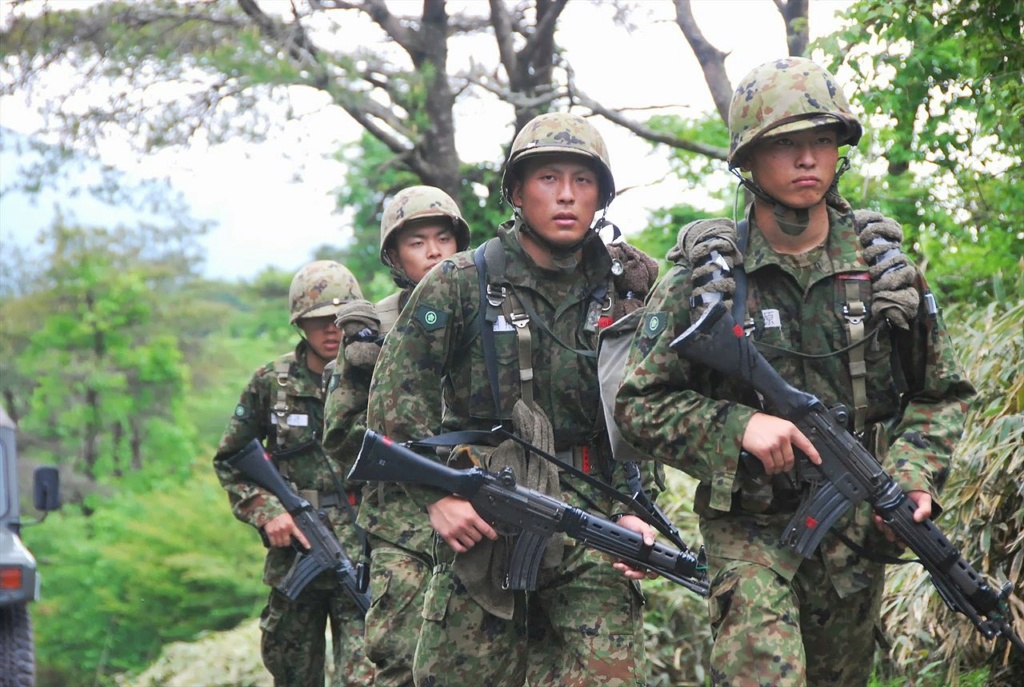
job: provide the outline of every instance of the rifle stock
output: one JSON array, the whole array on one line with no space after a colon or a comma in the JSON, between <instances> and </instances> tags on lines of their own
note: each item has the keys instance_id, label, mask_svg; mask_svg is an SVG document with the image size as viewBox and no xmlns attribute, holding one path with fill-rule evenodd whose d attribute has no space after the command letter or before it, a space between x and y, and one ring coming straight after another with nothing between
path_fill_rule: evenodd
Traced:
<instances>
[{"instance_id":1,"label":"rifle stock","mask_svg":"<svg viewBox=\"0 0 1024 687\"><path fill-rule=\"evenodd\" d=\"M254 483L272 493L289 513L310 544L309 551L298 547L295 561L277 589L294 602L308 584L325 571L332 570L346 592L364 616L369 607L370 602L363 565L355 566L328 525L323 522L310 503L301 497L292 490L269 459L259 441L254 438L246 447L228 459L228 464Z\"/></svg>"},{"instance_id":2,"label":"rifle stock","mask_svg":"<svg viewBox=\"0 0 1024 687\"><path fill-rule=\"evenodd\" d=\"M679 355L748 384L756 390L775 414L791 421L815 444L823 463L816 467L802 454L798 459L798 473L812 486L782 535L782 542L809 558L837 519L853 505L866 500L922 563L945 603L956 612L963 613L988 640L1003 635L1019 650L1024 652L1024 642L1013 632L1007 600L1012 586L1008 583L997 593L962 556L930 518L918 523L912 518L917 506L896 482L848 430L840 424L816 397L790 386L766 360L720 302L707 309L690 327L670 344Z\"/></svg>"},{"instance_id":3,"label":"rifle stock","mask_svg":"<svg viewBox=\"0 0 1024 687\"><path fill-rule=\"evenodd\" d=\"M420 455L408 448L368 429L358 456L348 476L351 480L376 481L425 485L467 499L482 517L490 521L512 526L519 530L504 584L509 589L532 590L536 588L537 575L548 540L556 532L564 533L591 548L609 554L638 567L649 569L705 597L710 593L703 547L696 556L687 549L675 549L657 543L647 547L641 535L610 521L597 517L538 491L518 486L512 471L507 468L496 474L479 468L455 469Z\"/></svg>"}]
</instances>

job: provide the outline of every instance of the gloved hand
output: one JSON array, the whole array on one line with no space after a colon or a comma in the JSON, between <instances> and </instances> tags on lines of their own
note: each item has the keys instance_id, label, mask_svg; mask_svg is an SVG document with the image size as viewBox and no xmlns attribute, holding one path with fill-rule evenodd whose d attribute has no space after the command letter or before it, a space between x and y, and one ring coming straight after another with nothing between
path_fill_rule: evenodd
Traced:
<instances>
[{"instance_id":1,"label":"gloved hand","mask_svg":"<svg viewBox=\"0 0 1024 687\"><path fill-rule=\"evenodd\" d=\"M736 225L732 220L717 218L691 222L679 231L676 245L667 256L674 261L683 257L692 269L691 278L693 285L692 295L705 304L715 303L714 295L721 299L726 307L731 308L733 295L736 288L734 269L736 263L742 260L737 245ZM705 300L705 294L711 295Z\"/></svg>"},{"instance_id":2,"label":"gloved hand","mask_svg":"<svg viewBox=\"0 0 1024 687\"><path fill-rule=\"evenodd\" d=\"M869 269L873 289L872 308L885 317L894 325L903 329L909 329L910 322L916 317L919 307L920 295L916 286L916 271L906 258L901 249L903 234L901 227L897 222L877 212L857 209L854 213L854 221Z\"/></svg>"},{"instance_id":3,"label":"gloved hand","mask_svg":"<svg viewBox=\"0 0 1024 687\"><path fill-rule=\"evenodd\" d=\"M613 275L613 284L618 296L611 314L613 319L617 320L641 306L645 298L657 280L660 265L655 260L639 249L623 241L607 244L608 251L613 261L612 271Z\"/></svg>"},{"instance_id":4,"label":"gloved hand","mask_svg":"<svg viewBox=\"0 0 1024 687\"><path fill-rule=\"evenodd\" d=\"M380 322L372 303L365 300L355 300L345 304L339 309L335 324L343 333L343 348L345 360L351 365L372 370L375 365L381 349Z\"/></svg>"}]
</instances>

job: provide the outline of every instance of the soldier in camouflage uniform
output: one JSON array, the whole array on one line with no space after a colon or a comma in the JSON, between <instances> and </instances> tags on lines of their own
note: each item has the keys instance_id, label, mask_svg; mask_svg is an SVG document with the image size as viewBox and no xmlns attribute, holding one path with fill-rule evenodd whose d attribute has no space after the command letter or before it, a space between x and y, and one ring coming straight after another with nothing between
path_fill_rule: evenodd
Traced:
<instances>
[{"instance_id":1,"label":"soldier in camouflage uniform","mask_svg":"<svg viewBox=\"0 0 1024 687\"><path fill-rule=\"evenodd\" d=\"M308 542L278 500L270 493L248 481L225 462L255 438L260 440L282 475L301 496L323 512L345 549L354 557L360 546L352 523L355 492L344 484L344 471L329 460L320 447L318 434L323 425L323 398L320 381L325 364L337 355L342 335L334 323L339 307L362 296L355 278L344 266L332 261L315 261L303 267L294 277L289 291L290 321L303 335L295 350L259 368L243 392L214 457L214 469L228 494L235 517L258 529L268 545L263 581L272 587L280 583L295 560L294 542L308 547ZM326 572L309 584L294 603L273 588L260 618L262 659L278 687L323 687L325 678L325 622L330 621L333 646L334 685L371 685L373 668L362 654L363 618L332 572Z\"/></svg>"},{"instance_id":2,"label":"soldier in camouflage uniform","mask_svg":"<svg viewBox=\"0 0 1024 687\"><path fill-rule=\"evenodd\" d=\"M533 441L550 443L550 452L624 491L628 488L621 465L611 461L599 403L595 350L600 326L610 323L612 308L623 296L609 288L613 258L593 228L598 211L605 209L616 193L604 141L589 122L573 114L543 114L528 123L514 140L503 178L503 195L514 209L514 218L502 225L487 247L503 257L503 274L487 271L518 302L511 320L526 327L513 327L503 315L493 321L480 308L480 279L473 252L461 252L430 272L417 287L384 344L370 391L367 426L400 442L458 430L489 430L500 421L525 434L524 417L531 424ZM514 593L501 587L508 549L493 527L481 518L467 500L430 490L386 484L388 512L399 515L388 521L388 539L421 548L434 542L434 567L422 609L423 625L415 656L415 684L436 686L645 685L639 580L644 575L570 540L558 540L547 551L536 591ZM535 469L550 492L574 505L609 517L620 509L604 494L535 457L528 471L515 473L526 487L536 486L521 478ZM464 459L496 470L496 456L512 441L497 446L461 445L452 450L448 461L465 466ZM484 360L482 327L493 328L500 400L497 408ZM653 530L631 514L618 521L653 540Z\"/></svg>"},{"instance_id":3,"label":"soldier in camouflage uniform","mask_svg":"<svg viewBox=\"0 0 1024 687\"><path fill-rule=\"evenodd\" d=\"M339 324L346 333L344 352L332 365L325 414L324 449L338 464L350 467L362 442L370 380L379 349L352 351L388 333L417 283L434 265L469 246L470 230L454 200L442 190L431 186L412 186L397 193L384 210L381 221L380 258L400 290L384 298L368 311L366 302L345 305L339 315ZM422 598L433 563L427 540L406 538L401 535L407 514L386 485L365 490L357 523L369 533L372 606L366 616L365 652L376 667L375 683L376 687L409 687L413 684L412 663L421 623Z\"/></svg>"},{"instance_id":4,"label":"soldier in camouflage uniform","mask_svg":"<svg viewBox=\"0 0 1024 687\"><path fill-rule=\"evenodd\" d=\"M742 80L732 99L729 122L731 141L729 164L755 197L747 212L750 244L741 259L746 274L745 325L760 351L789 383L818 397L828 407L843 403L849 410L850 428L895 477L916 505L918 522L931 515L934 495L946 480L950 457L974 389L962 374L934 299L920 271L899 251L898 225L879 216L856 222L850 206L835 192L840 145L855 145L863 132L831 74L806 58L785 58L757 67ZM694 503L709 558L712 593L709 605L714 644L711 659L712 683L721 687L774 686L864 687L870 679L887 555L895 552L894 537L864 502L841 519L809 560L778 543L803 494L793 477L794 450L820 463L818 452L792 423L762 411L757 396L735 382L678 356L668 345L700 315L710 284L698 275L710 260L698 249L708 237L735 247L736 229L730 220L703 220L685 227L669 256L675 263L651 294L643 323L638 329L616 403L616 420L626 438L700 480ZM741 460L741 449L754 456L753 464Z\"/></svg>"}]
</instances>

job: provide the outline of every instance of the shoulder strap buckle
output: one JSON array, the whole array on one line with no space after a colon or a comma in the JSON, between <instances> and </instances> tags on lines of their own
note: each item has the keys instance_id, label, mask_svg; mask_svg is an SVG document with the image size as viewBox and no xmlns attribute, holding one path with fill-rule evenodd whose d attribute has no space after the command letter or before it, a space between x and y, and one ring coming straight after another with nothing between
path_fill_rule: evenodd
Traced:
<instances>
[{"instance_id":1,"label":"shoulder strap buckle","mask_svg":"<svg viewBox=\"0 0 1024 687\"><path fill-rule=\"evenodd\" d=\"M501 306L507 297L508 295L508 289L504 286L491 283L486 284L486 298L489 305L496 308Z\"/></svg>"}]
</instances>

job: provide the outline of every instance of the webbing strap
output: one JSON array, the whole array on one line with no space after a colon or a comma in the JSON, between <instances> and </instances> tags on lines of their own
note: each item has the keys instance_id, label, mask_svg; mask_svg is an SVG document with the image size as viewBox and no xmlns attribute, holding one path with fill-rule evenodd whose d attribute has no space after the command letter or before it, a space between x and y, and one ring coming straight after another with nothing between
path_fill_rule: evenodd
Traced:
<instances>
[{"instance_id":1,"label":"webbing strap","mask_svg":"<svg viewBox=\"0 0 1024 687\"><path fill-rule=\"evenodd\" d=\"M480 245L474 252L474 261L477 268L480 294L480 311L478 316L485 363L494 406L495 418L499 423L501 419L501 410L498 375L493 327L494 321L490 315L487 270L485 255L486 247L493 242L499 241L495 238Z\"/></svg>"},{"instance_id":2,"label":"webbing strap","mask_svg":"<svg viewBox=\"0 0 1024 687\"><path fill-rule=\"evenodd\" d=\"M277 360L275 364L275 371L277 382L276 402L272 408L276 426L276 442L279 448L283 447L288 429L287 419L289 415L289 406L287 400L287 390L290 367L290 362L285 356Z\"/></svg>"},{"instance_id":3,"label":"webbing strap","mask_svg":"<svg viewBox=\"0 0 1024 687\"><path fill-rule=\"evenodd\" d=\"M858 435L862 433L866 422L868 403L866 385L867 366L865 360L865 346L859 345L865 338L866 307L860 299L859 281L855 280L846 280L845 287L846 303L843 310L849 339L849 352L848 357L853 395L853 432Z\"/></svg>"},{"instance_id":4,"label":"webbing strap","mask_svg":"<svg viewBox=\"0 0 1024 687\"><path fill-rule=\"evenodd\" d=\"M741 323L748 336L753 330L753 320L748 315L746 311L747 277L743 262L749 239L749 222L745 217L736 224L737 238L737 255L734 261L733 270L733 276L735 283L732 312L733 318L736 323Z\"/></svg>"},{"instance_id":5,"label":"webbing strap","mask_svg":"<svg viewBox=\"0 0 1024 687\"><path fill-rule=\"evenodd\" d=\"M532 365L532 342L529 324L530 318L523 308L518 296L510 289L502 304L502 310L506 321L515 328L518 347L518 362L521 391L521 398L528 403L532 403L534 399L533 388L534 371Z\"/></svg>"}]
</instances>

